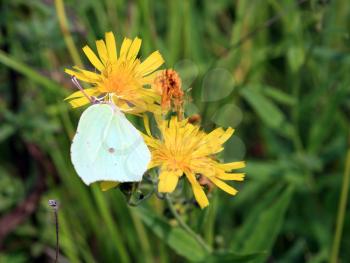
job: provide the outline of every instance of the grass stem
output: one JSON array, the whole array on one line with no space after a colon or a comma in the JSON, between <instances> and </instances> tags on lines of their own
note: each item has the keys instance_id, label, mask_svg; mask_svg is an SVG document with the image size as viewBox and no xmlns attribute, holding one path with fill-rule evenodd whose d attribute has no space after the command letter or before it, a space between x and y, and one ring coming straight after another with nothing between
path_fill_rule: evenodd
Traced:
<instances>
[{"instance_id":1,"label":"grass stem","mask_svg":"<svg viewBox=\"0 0 350 263\"><path fill-rule=\"evenodd\" d=\"M334 235L334 238L332 247L330 259L330 263L335 263L338 261L338 257L342 236L342 234L344 223L345 218L347 201L348 197L350 178L350 147L347 152L347 154L345 168L342 185L341 193L340 195L338 211L336 227Z\"/></svg>"},{"instance_id":2,"label":"grass stem","mask_svg":"<svg viewBox=\"0 0 350 263\"><path fill-rule=\"evenodd\" d=\"M169 195L166 195L166 200L170 210L173 215L181 227L198 242L204 249L207 253L212 253L212 248L208 246L208 244L203 240L201 236L200 236L191 229L185 222L178 213L175 208Z\"/></svg>"},{"instance_id":3,"label":"grass stem","mask_svg":"<svg viewBox=\"0 0 350 263\"><path fill-rule=\"evenodd\" d=\"M76 65L81 67L82 66L82 62L79 55L78 51L74 43L73 39L69 30L66 14L64 8L64 4L63 0L55 0L55 5L58 19L61 31L63 35L65 43L67 47L69 53L72 59L75 64Z\"/></svg>"}]
</instances>

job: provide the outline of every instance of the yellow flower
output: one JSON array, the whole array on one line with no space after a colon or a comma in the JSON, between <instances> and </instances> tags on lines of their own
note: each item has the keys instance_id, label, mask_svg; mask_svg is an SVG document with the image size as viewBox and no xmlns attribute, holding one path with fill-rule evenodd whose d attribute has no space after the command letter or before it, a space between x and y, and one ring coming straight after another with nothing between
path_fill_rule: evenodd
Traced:
<instances>
[{"instance_id":1,"label":"yellow flower","mask_svg":"<svg viewBox=\"0 0 350 263\"><path fill-rule=\"evenodd\" d=\"M83 49L84 53L98 72L88 71L78 67L73 67L75 70L66 69L65 72L85 82L92 84L92 88L85 89L86 93L91 96L98 96L106 94L111 94L114 102L121 110L135 114L146 111L151 111L159 107L160 97L158 93L154 90L144 86L152 84L155 76L155 71L165 62L158 50L154 52L142 62L137 57L139 51L141 46L141 39L137 38L133 40L126 38L122 43L119 56L118 57L115 39L112 32L105 33L105 40L97 40L96 44L98 56L87 45ZM90 102L80 90L67 97L73 107L79 107Z\"/></svg>"},{"instance_id":2,"label":"yellow flower","mask_svg":"<svg viewBox=\"0 0 350 263\"><path fill-rule=\"evenodd\" d=\"M179 121L175 116L169 121L165 121L158 123L159 128L162 135L162 139L153 138L150 133L149 124L146 116L145 118L145 127L148 135L144 135L144 139L150 150L152 155L152 159L149 168L160 167L158 188L159 192L170 193L174 191L180 177L184 174L192 186L194 195L201 208L208 206L209 202L205 193L197 178L204 177L219 188L232 195L236 194L237 190L225 183L224 180L244 181L244 173L232 173L232 170L245 167L245 162L241 161L240 162L220 163L213 156L223 150L223 144L230 138L233 133L233 129L229 128L225 131L221 128L217 128L208 134L203 131L196 125L190 124L187 120Z\"/></svg>"}]
</instances>

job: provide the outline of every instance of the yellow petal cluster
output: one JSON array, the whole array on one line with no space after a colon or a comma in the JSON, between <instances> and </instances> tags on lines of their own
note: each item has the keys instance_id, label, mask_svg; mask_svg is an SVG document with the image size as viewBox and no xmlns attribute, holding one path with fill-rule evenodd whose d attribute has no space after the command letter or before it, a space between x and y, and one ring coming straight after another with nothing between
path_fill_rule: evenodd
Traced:
<instances>
[{"instance_id":1,"label":"yellow petal cluster","mask_svg":"<svg viewBox=\"0 0 350 263\"><path fill-rule=\"evenodd\" d=\"M153 82L156 70L165 62L158 50L154 52L142 62L137 58L141 45L141 39L137 38L132 39L124 38L118 55L117 50L116 42L112 32L105 33L105 40L96 40L97 55L89 46L85 46L83 50L89 61L95 69L95 71L89 71L76 66L71 69L66 69L65 72L84 82L88 83L93 87L84 90L88 95L97 97L109 94L115 104L123 111L130 113L136 114L148 111L156 111L159 107L160 99L159 94L149 87ZM73 107L80 107L90 102L80 90L66 98Z\"/></svg>"},{"instance_id":2,"label":"yellow petal cluster","mask_svg":"<svg viewBox=\"0 0 350 263\"><path fill-rule=\"evenodd\" d=\"M223 145L232 135L234 131L232 128L224 129L218 128L209 133L202 131L199 126L189 123L187 119L181 121L174 117L169 121L164 120L157 123L161 134L161 138L156 138L151 135L147 119L145 119L145 124L147 135L144 133L144 140L149 147L152 154L152 159L149 168L160 167L158 188L159 192L170 193L174 191L180 177L185 175L191 185L196 199L201 208L208 206L209 202L203 188L197 180L199 176L203 176L219 188L232 195L236 194L237 190L223 181L244 181L244 173L233 173L232 170L246 167L243 161L239 162L221 163L215 159L215 155L223 150Z\"/></svg>"}]
</instances>

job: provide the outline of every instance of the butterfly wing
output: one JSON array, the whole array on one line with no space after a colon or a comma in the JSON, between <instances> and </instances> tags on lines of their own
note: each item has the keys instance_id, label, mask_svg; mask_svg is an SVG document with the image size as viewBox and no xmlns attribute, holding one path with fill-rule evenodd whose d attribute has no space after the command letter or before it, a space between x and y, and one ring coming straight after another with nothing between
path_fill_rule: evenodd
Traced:
<instances>
[{"instance_id":1,"label":"butterfly wing","mask_svg":"<svg viewBox=\"0 0 350 263\"><path fill-rule=\"evenodd\" d=\"M90 107L83 113L79 122L77 132L73 140L71 148L71 154L72 162L78 174L87 185L97 181L105 181L128 182L141 181L143 174L146 170L151 157L150 153L140 134L134 126L126 119L125 115L118 110L107 104L98 104Z\"/></svg>"},{"instance_id":2,"label":"butterfly wing","mask_svg":"<svg viewBox=\"0 0 350 263\"><path fill-rule=\"evenodd\" d=\"M118 110L113 110L113 117L110 125L106 131L104 139L98 155L94 163L94 168L101 172L101 180L108 180L122 182L130 182L141 181L143 175L146 170L151 157L149 150L138 130L126 119L125 115ZM109 164L109 169L104 169L105 164ZM106 105L106 106L110 107L112 106Z\"/></svg>"}]
</instances>

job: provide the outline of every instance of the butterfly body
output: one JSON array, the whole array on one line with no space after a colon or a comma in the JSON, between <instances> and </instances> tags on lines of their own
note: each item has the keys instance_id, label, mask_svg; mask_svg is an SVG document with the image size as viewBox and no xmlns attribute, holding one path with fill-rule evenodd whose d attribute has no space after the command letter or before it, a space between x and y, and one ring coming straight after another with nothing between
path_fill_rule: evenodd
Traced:
<instances>
[{"instance_id":1,"label":"butterfly body","mask_svg":"<svg viewBox=\"0 0 350 263\"><path fill-rule=\"evenodd\" d=\"M115 105L106 103L98 103L91 106L84 111L79 121L77 131L71 146L71 156L72 162L78 174L84 182L89 185L94 182L99 181L132 182L141 181L143 175L146 170L151 158L150 152L138 130L129 122L125 116Z\"/></svg>"}]
</instances>

